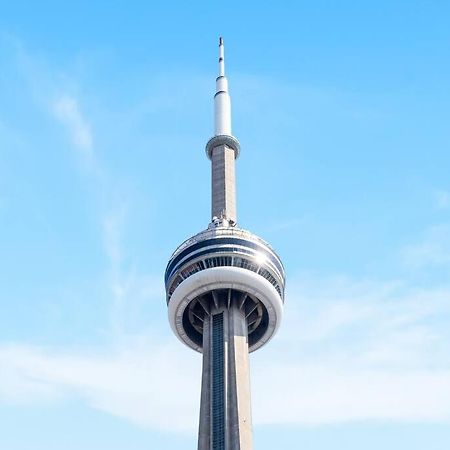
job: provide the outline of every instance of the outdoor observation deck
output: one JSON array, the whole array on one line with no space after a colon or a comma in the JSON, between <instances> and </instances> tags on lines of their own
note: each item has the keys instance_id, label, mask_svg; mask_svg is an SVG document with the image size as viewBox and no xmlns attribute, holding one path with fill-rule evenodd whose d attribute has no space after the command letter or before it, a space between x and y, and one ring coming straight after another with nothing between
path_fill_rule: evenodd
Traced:
<instances>
[{"instance_id":1,"label":"outdoor observation deck","mask_svg":"<svg viewBox=\"0 0 450 450\"><path fill-rule=\"evenodd\" d=\"M188 345L201 352L203 345L203 323L213 310L235 306L243 312L247 327L249 350L253 351L269 340L279 323L284 295L284 268L278 256L266 242L250 232L234 227L215 227L214 225L182 243L172 255L166 269L165 278L168 306L176 311L173 323L179 337ZM174 294L177 301L172 301Z\"/></svg>"},{"instance_id":2,"label":"outdoor observation deck","mask_svg":"<svg viewBox=\"0 0 450 450\"><path fill-rule=\"evenodd\" d=\"M257 273L270 282L276 289L282 300L284 300L284 268L279 257L266 242L251 232L239 228L229 227L216 227L207 229L188 239L179 246L172 255L168 263L165 274L165 280L168 304L176 287L187 278L200 271L215 267L239 267Z\"/></svg>"}]
</instances>

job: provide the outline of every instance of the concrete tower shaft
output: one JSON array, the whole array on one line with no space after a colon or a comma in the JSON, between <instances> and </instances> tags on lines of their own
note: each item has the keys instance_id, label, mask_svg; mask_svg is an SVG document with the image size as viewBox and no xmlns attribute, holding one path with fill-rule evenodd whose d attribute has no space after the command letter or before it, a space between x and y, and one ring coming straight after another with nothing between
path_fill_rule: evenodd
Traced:
<instances>
[{"instance_id":1,"label":"concrete tower shaft","mask_svg":"<svg viewBox=\"0 0 450 450\"><path fill-rule=\"evenodd\" d=\"M239 306L242 302L242 293L230 290L217 294L216 304L212 307L203 324L203 364L198 450L222 449L241 450L247 450L252 448L252 436L251 413L247 323L245 309Z\"/></svg>"}]
</instances>

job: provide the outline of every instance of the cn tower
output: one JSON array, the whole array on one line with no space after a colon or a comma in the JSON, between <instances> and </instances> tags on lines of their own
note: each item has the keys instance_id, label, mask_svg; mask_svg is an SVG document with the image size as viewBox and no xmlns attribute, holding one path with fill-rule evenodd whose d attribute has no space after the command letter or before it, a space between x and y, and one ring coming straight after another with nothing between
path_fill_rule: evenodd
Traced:
<instances>
[{"instance_id":1,"label":"cn tower","mask_svg":"<svg viewBox=\"0 0 450 450\"><path fill-rule=\"evenodd\" d=\"M240 153L240 144L231 132L231 105L227 79L225 75L224 44L221 37L219 43L219 68L214 99L215 121L214 136L206 143L206 155L211 160L212 174L212 196L211 221L206 229L182 243L171 256L165 272L166 297L171 328L180 341L203 355L198 450L252 450L252 433L249 364L249 353L265 345L276 333L282 318L284 299L285 273L280 258L268 244L256 235L237 226L235 174L235 161Z\"/></svg>"}]
</instances>

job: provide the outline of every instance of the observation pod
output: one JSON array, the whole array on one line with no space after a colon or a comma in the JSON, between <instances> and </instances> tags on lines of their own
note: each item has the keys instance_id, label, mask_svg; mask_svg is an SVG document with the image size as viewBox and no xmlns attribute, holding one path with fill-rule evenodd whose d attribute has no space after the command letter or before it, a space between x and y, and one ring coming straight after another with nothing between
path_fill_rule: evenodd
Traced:
<instances>
[{"instance_id":1,"label":"observation pod","mask_svg":"<svg viewBox=\"0 0 450 450\"><path fill-rule=\"evenodd\" d=\"M214 312L230 308L233 304L241 312L246 322L249 350L251 352L263 346L276 332L281 321L283 309L285 276L283 266L279 257L269 245L254 234L236 227L215 226L213 223L208 229L192 237L179 246L170 259L166 269L165 278L170 325L176 336L192 349L202 352L203 344L203 329L205 318Z\"/></svg>"}]
</instances>

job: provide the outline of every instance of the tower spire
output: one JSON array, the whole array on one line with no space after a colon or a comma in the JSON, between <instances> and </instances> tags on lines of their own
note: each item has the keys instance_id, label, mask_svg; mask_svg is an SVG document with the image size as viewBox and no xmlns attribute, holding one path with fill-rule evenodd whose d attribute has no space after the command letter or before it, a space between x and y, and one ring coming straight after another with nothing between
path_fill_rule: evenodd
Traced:
<instances>
[{"instance_id":1,"label":"tower spire","mask_svg":"<svg viewBox=\"0 0 450 450\"><path fill-rule=\"evenodd\" d=\"M219 74L216 80L216 91L214 99L215 107L215 136L224 135L231 135L231 103L228 91L228 81L225 75L224 44L223 38L219 37Z\"/></svg>"},{"instance_id":2,"label":"tower spire","mask_svg":"<svg viewBox=\"0 0 450 450\"><path fill-rule=\"evenodd\" d=\"M225 76L225 70L224 51L224 42L222 37L220 37L219 40L219 76Z\"/></svg>"},{"instance_id":3,"label":"tower spire","mask_svg":"<svg viewBox=\"0 0 450 450\"><path fill-rule=\"evenodd\" d=\"M235 169L235 160L239 154L240 150L240 146L238 140L232 135L231 126L231 105L230 96L228 90L228 81L225 75L224 46L223 37L219 37L219 75L216 79L216 91L214 97L214 135L208 142L206 146L206 152L212 163L212 202L211 215L213 224L223 226L235 226L237 221L236 214Z\"/></svg>"}]
</instances>

